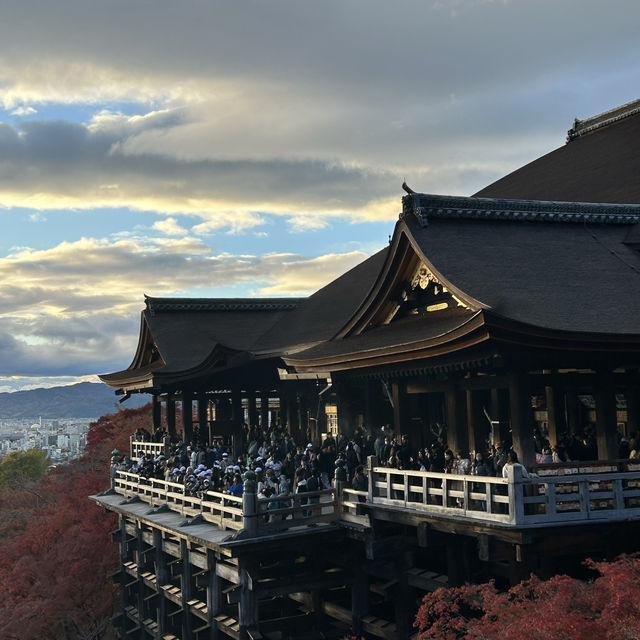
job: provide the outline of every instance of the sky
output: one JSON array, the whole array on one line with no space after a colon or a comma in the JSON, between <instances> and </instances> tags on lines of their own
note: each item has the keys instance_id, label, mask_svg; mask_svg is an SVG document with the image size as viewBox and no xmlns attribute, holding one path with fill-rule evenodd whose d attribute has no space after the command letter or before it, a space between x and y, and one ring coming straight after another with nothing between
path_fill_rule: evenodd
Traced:
<instances>
[{"instance_id":1,"label":"sky","mask_svg":"<svg viewBox=\"0 0 640 640\"><path fill-rule=\"evenodd\" d=\"M640 97L640 4L635 0L322 0L109 0L3 0L0 33L0 392L67 384L126 368L134 356L144 295L203 297L308 295L385 245L400 211L403 179L418 192L466 196L563 143L574 118L585 118Z\"/></svg>"}]
</instances>

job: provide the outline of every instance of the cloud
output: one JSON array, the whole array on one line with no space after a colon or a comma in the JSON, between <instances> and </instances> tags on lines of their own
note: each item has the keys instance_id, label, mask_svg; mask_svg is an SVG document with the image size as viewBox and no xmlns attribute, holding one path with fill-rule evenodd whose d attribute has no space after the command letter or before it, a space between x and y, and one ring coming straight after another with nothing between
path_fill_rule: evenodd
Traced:
<instances>
[{"instance_id":1,"label":"cloud","mask_svg":"<svg viewBox=\"0 0 640 640\"><path fill-rule=\"evenodd\" d=\"M37 110L35 108L28 106L21 106L16 108L11 111L11 115L22 116L26 116L36 114Z\"/></svg>"},{"instance_id":2,"label":"cloud","mask_svg":"<svg viewBox=\"0 0 640 640\"><path fill-rule=\"evenodd\" d=\"M234 3L186 1L180 9L162 1L150 13L143 3L108 2L88 9L81 0L61 0L50 6L28 0L6 8L0 28L4 53L0 60L0 100L8 110L56 104L95 105L96 114L85 124L27 121L17 129L0 130L0 201L6 206L49 208L120 206L157 211L170 216L185 212L201 217L201 234L218 228L246 229L257 223L261 212L290 216L293 228L323 227L331 218L370 219L367 210L372 203L398 196L403 177L424 191L470 193L540 153L560 144L574 116L586 116L636 96L630 93L640 80L638 32L640 17L633 1L616 0L617 11L594 0L541 0L535 3L480 0L403 1L392 5L377 0L315 3L289 1ZM120 102L140 111L132 116L119 111Z\"/></svg>"},{"instance_id":3,"label":"cloud","mask_svg":"<svg viewBox=\"0 0 640 640\"><path fill-rule=\"evenodd\" d=\"M311 258L296 254L236 255L225 253L214 254L201 240L187 236L182 238L120 238L115 240L87 238L74 242L65 242L46 250L20 249L0 259L0 298L3 302L0 318L0 376L87 375L121 368L127 365L134 353L137 337L139 312L143 307L142 293L159 296L212 295L217 288L242 285L261 295L305 295L311 293L367 257L361 250L330 254Z\"/></svg>"},{"instance_id":4,"label":"cloud","mask_svg":"<svg viewBox=\"0 0 640 640\"><path fill-rule=\"evenodd\" d=\"M164 234L172 236L179 236L186 235L187 231L184 227L180 226L175 218L170 217L163 220L158 221L154 223L152 228Z\"/></svg>"}]
</instances>

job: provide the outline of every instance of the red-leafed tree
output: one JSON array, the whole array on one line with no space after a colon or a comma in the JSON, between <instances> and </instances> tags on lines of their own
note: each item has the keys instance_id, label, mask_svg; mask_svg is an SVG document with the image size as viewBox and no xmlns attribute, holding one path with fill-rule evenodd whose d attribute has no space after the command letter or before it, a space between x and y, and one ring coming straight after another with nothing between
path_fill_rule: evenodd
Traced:
<instances>
[{"instance_id":1,"label":"red-leafed tree","mask_svg":"<svg viewBox=\"0 0 640 640\"><path fill-rule=\"evenodd\" d=\"M534 576L505 592L498 592L493 583L438 590L424 598L415 623L420 631L419 640L594 640L628 640L640 637L640 561L638 555L620 557L612 562L586 562L597 575L593 580L585 581L561 575L543 581Z\"/></svg>"},{"instance_id":2,"label":"red-leafed tree","mask_svg":"<svg viewBox=\"0 0 640 640\"><path fill-rule=\"evenodd\" d=\"M117 547L111 543L110 532L116 528L115 514L105 513L87 498L109 487L109 453L114 448L128 450L129 436L140 426L148 427L151 420L150 406L136 410L127 410L103 417L90 426L87 451L83 457L50 473L35 482L23 477L22 483L10 483L7 488L0 490L0 638L8 640L96 640L104 635L118 593L109 576L118 568Z\"/></svg>"}]
</instances>

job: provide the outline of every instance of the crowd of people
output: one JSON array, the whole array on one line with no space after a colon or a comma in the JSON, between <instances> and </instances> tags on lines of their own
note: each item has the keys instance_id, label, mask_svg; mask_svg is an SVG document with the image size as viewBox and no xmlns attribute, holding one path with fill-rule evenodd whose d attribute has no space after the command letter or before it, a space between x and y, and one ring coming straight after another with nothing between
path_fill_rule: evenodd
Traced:
<instances>
[{"instance_id":1,"label":"crowd of people","mask_svg":"<svg viewBox=\"0 0 640 640\"><path fill-rule=\"evenodd\" d=\"M415 450L406 435L398 436L384 426L374 435L358 428L352 438L327 436L318 447L309 442L303 447L280 425L264 429L244 425L242 433L242 453L234 458L231 449L220 441L206 444L174 442L168 454L145 454L134 460L117 454L112 461L112 469L131 471L148 478L156 478L183 485L186 495L201 496L207 489L242 497L244 474L249 470L255 473L259 498L271 500L294 493L317 491L331 487L337 460L341 458L349 487L366 492L369 480L364 470L368 456L375 456L377 465L404 470L415 470L450 474L506 477L508 465L520 465L525 476L529 473L519 462L515 451L502 443L485 444L484 450L470 453L448 449L441 438L435 438L431 446ZM597 458L594 436L587 429L581 437L564 435L553 448L544 433L535 429L536 462L540 464ZM638 445L635 439L620 441L621 457L637 457ZM133 439L160 441L167 434L161 430L152 433L140 428Z\"/></svg>"}]
</instances>

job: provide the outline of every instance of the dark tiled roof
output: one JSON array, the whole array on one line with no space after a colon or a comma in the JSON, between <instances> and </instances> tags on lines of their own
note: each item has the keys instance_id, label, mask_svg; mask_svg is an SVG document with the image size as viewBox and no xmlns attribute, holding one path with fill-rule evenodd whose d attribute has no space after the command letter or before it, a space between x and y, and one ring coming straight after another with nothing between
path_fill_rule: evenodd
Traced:
<instances>
[{"instance_id":1,"label":"dark tiled roof","mask_svg":"<svg viewBox=\"0 0 640 640\"><path fill-rule=\"evenodd\" d=\"M273 311L290 310L295 308L306 298L237 298L233 299L181 298L156 298L145 296L146 307L153 314L160 311Z\"/></svg>"},{"instance_id":2,"label":"dark tiled roof","mask_svg":"<svg viewBox=\"0 0 640 640\"><path fill-rule=\"evenodd\" d=\"M640 253L624 242L630 229L625 225L603 224L567 224L542 222L458 219L434 219L425 227L412 215L404 219L408 231L429 263L452 285L497 314L520 322L558 330L618 334L640 334Z\"/></svg>"},{"instance_id":3,"label":"dark tiled roof","mask_svg":"<svg viewBox=\"0 0 640 640\"><path fill-rule=\"evenodd\" d=\"M304 361L329 358L348 355L357 355L361 357L373 356L377 351L389 348L410 348L417 343L444 340L448 334L462 327L479 313L460 309L449 312L441 313L435 313L426 318L410 317L371 329L361 334L322 343L299 353L293 354L285 359L294 364L297 360Z\"/></svg>"},{"instance_id":4,"label":"dark tiled roof","mask_svg":"<svg viewBox=\"0 0 640 640\"><path fill-rule=\"evenodd\" d=\"M430 219L510 220L528 222L541 222L619 224L640 224L640 205L629 205L505 199L432 195L428 194L415 194L403 197L403 216L413 214L423 226L427 226Z\"/></svg>"},{"instance_id":5,"label":"dark tiled roof","mask_svg":"<svg viewBox=\"0 0 640 640\"><path fill-rule=\"evenodd\" d=\"M615 110L578 123L577 135L570 134L571 142L545 155L500 179L476 193L478 197L587 202L640 203L640 107L640 102L624 105L622 113Z\"/></svg>"}]
</instances>

